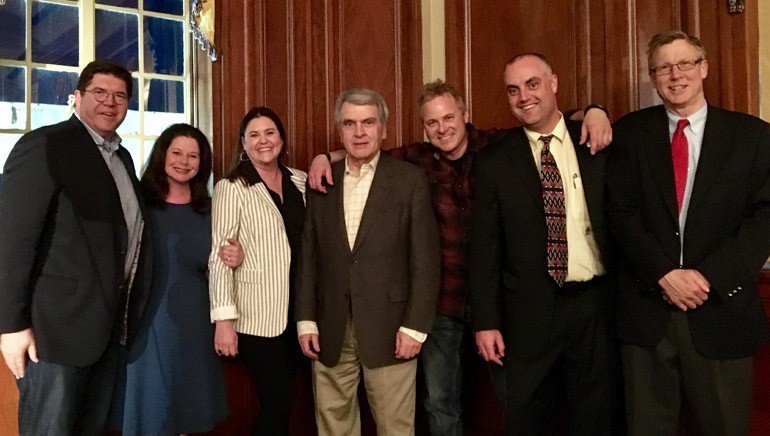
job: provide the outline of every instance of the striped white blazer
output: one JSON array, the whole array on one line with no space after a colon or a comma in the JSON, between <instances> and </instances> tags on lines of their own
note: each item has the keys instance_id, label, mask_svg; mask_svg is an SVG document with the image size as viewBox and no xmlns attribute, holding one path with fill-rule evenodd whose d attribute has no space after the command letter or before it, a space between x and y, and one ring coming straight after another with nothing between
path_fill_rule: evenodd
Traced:
<instances>
[{"instance_id":1,"label":"striped white blazer","mask_svg":"<svg viewBox=\"0 0 770 436\"><path fill-rule=\"evenodd\" d=\"M291 252L283 220L264 183L246 186L240 181L232 182L224 178L215 185L212 201L212 248L209 260L209 286L211 310L210 315L212 321L232 319L236 332L265 337L276 337L284 331L288 323L289 283ZM219 258L217 253L220 246L226 244L227 238L236 238L242 246L245 254L244 262L236 269L229 268ZM304 196L307 173L289 167L292 181Z\"/></svg>"}]
</instances>

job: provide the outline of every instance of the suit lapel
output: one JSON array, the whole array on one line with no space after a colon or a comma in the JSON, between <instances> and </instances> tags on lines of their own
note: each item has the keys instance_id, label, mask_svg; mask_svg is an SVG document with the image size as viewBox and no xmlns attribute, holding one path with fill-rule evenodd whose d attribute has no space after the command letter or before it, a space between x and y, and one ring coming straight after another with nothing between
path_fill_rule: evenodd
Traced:
<instances>
[{"instance_id":1,"label":"suit lapel","mask_svg":"<svg viewBox=\"0 0 770 436\"><path fill-rule=\"evenodd\" d=\"M650 121L646 123L647 137L643 140L649 143L644 145L644 151L647 155L650 167L648 171L655 176L652 177L666 206L674 220L678 220L678 211L673 164L671 153L671 141L668 128L669 122L664 107L660 105L660 109L654 112Z\"/></svg>"},{"instance_id":2,"label":"suit lapel","mask_svg":"<svg viewBox=\"0 0 770 436\"><path fill-rule=\"evenodd\" d=\"M328 189L329 195L333 195L333 210L334 216L339 218L334 220L338 222L334 230L337 234L337 238L346 251L350 252L350 245L347 236L347 230L345 221L344 198L344 184L345 160L342 161L332 166L333 178L335 181L335 189Z\"/></svg>"},{"instance_id":3,"label":"suit lapel","mask_svg":"<svg viewBox=\"0 0 770 436\"><path fill-rule=\"evenodd\" d=\"M386 200L392 185L391 179L393 174L391 164L389 157L381 153L368 195L352 252L355 252L361 245L372 225L380 214L378 213L379 208L386 204Z\"/></svg>"},{"instance_id":4,"label":"suit lapel","mask_svg":"<svg viewBox=\"0 0 770 436\"><path fill-rule=\"evenodd\" d=\"M512 174L519 177L538 208L543 208L543 197L539 171L536 167L529 142L523 129L519 128L512 131L512 136L508 150L509 155L512 162Z\"/></svg>"},{"instance_id":5,"label":"suit lapel","mask_svg":"<svg viewBox=\"0 0 770 436\"><path fill-rule=\"evenodd\" d=\"M700 155L698 161L690 202L689 210L694 210L698 203L706 197L710 188L717 180L718 172L726 160L730 147L734 143L730 139L732 129L724 120L719 109L709 106L703 136Z\"/></svg>"},{"instance_id":6,"label":"suit lapel","mask_svg":"<svg viewBox=\"0 0 770 436\"><path fill-rule=\"evenodd\" d=\"M271 195L268 191L267 187L263 181L254 187L259 201L263 203L264 207L272 214L273 218L278 220L282 224L283 220L280 211L273 200Z\"/></svg>"}]
</instances>

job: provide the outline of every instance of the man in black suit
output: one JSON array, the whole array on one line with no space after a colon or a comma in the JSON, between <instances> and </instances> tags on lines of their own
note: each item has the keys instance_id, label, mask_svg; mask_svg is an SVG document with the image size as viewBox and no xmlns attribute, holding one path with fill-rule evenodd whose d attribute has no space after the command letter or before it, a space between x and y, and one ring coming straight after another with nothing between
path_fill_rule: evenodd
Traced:
<instances>
[{"instance_id":1,"label":"man in black suit","mask_svg":"<svg viewBox=\"0 0 770 436\"><path fill-rule=\"evenodd\" d=\"M608 169L611 227L622 252L616 325L621 342L627 399L626 404L630 434L676 434L682 391L689 404L702 435L744 435L748 433L751 391L752 357L768 339L770 332L756 288L757 275L770 251L770 125L754 117L707 105L702 84L709 71L701 41L680 31L667 31L654 36L648 46L649 76L664 104L628 114L615 124L616 143Z\"/></svg>"},{"instance_id":2,"label":"man in black suit","mask_svg":"<svg viewBox=\"0 0 770 436\"><path fill-rule=\"evenodd\" d=\"M474 209L470 248L470 282L476 341L483 359L505 365L508 389L506 433L513 435L547 434L553 419L551 406L563 386L569 404L573 434L601 435L610 433L610 400L607 353L609 342L606 317L607 299L611 291L606 275L607 239L604 214L604 179L605 151L591 156L589 148L579 147L580 124L565 119L557 108L556 95L559 81L543 55L530 53L517 56L507 64L504 78L511 110L524 126L513 130L501 140L479 151L471 174L474 191Z\"/></svg>"},{"instance_id":3,"label":"man in black suit","mask_svg":"<svg viewBox=\"0 0 770 436\"><path fill-rule=\"evenodd\" d=\"M143 208L132 160L115 131L125 118L132 91L132 77L126 69L110 62L96 61L87 65L80 76L75 95L75 114L68 121L34 130L23 136L14 147L5 165L3 188L0 194L0 348L6 363L16 377L19 390L19 427L22 435L100 435L104 429L117 370L119 344L125 344L130 337L146 301L146 278L151 269Z\"/></svg>"}]
</instances>

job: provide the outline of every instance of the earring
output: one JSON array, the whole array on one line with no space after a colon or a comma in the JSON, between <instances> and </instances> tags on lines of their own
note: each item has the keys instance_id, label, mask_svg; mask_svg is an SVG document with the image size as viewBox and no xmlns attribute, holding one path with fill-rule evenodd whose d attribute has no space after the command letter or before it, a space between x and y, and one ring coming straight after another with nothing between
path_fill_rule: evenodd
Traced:
<instances>
[{"instance_id":1,"label":"earring","mask_svg":"<svg viewBox=\"0 0 770 436\"><path fill-rule=\"evenodd\" d=\"M245 151L243 151L240 153L239 160L242 162L249 161L249 158Z\"/></svg>"}]
</instances>

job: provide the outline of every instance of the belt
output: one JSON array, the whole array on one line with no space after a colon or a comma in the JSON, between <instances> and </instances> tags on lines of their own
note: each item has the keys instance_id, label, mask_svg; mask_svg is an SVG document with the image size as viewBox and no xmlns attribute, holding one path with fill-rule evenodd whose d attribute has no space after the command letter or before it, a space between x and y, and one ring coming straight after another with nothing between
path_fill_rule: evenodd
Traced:
<instances>
[{"instance_id":1,"label":"belt","mask_svg":"<svg viewBox=\"0 0 770 436\"><path fill-rule=\"evenodd\" d=\"M591 279L586 281L573 281L565 282L562 287L558 289L557 293L571 294L573 293L580 292L590 287L598 285L600 282L604 280L606 276L595 276Z\"/></svg>"}]
</instances>

